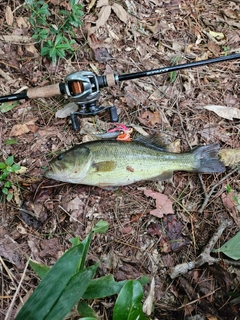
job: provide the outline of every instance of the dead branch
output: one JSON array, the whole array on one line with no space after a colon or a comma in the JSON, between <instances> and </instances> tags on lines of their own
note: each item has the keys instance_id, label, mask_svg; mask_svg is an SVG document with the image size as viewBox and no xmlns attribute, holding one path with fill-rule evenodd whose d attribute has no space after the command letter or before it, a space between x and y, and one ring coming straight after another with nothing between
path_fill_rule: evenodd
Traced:
<instances>
[{"instance_id":1,"label":"dead branch","mask_svg":"<svg viewBox=\"0 0 240 320\"><path fill-rule=\"evenodd\" d=\"M206 263L211 264L220 262L220 258L214 258L210 256L210 254L213 248L225 229L232 224L232 220L226 219L222 221L214 235L212 237L207 245L203 251L195 260L177 265L171 270L170 277L173 279L181 275L185 274L189 271L195 268L197 268Z\"/></svg>"}]
</instances>

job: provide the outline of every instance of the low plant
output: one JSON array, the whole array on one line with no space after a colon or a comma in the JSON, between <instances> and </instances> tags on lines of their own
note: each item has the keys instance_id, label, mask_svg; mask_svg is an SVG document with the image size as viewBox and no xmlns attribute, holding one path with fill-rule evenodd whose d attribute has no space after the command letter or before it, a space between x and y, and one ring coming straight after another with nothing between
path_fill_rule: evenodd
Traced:
<instances>
[{"instance_id":1,"label":"low plant","mask_svg":"<svg viewBox=\"0 0 240 320\"><path fill-rule=\"evenodd\" d=\"M13 196L13 194L10 190L13 184L9 177L11 173L16 173L21 168L18 164L14 163L14 157L15 156L11 155L3 162L0 162L0 183L2 191L3 194L7 196L6 197L7 201L11 201Z\"/></svg>"},{"instance_id":2,"label":"low plant","mask_svg":"<svg viewBox=\"0 0 240 320\"><path fill-rule=\"evenodd\" d=\"M88 251L93 233L104 233L108 227L107 223L103 221L99 221L95 227L82 242L77 238L71 238L72 248L65 252L63 256L58 260L52 268L30 261L30 265L42 280L33 293L16 316L15 320L31 319L46 320L61 320L69 313L76 304L80 319L99 320L98 316L88 303L89 300L99 299L118 294L113 310L113 320L123 319L134 320L138 319L143 320L148 319L142 310L142 306L143 290L142 285L149 281L145 277L140 280L127 280L116 282L112 275L108 275L94 279L99 264L90 265L86 267L85 264Z\"/></svg>"},{"instance_id":3,"label":"low plant","mask_svg":"<svg viewBox=\"0 0 240 320\"><path fill-rule=\"evenodd\" d=\"M83 24L81 19L83 15L82 5L78 3L78 0L70 0L69 3L70 10L62 10L59 5L55 5L51 11L49 5L49 4L43 0L26 0L26 9L31 12L31 17L29 17L29 22L33 29L33 39L41 44L41 55L50 59L53 62L54 66L59 58L64 58L67 53L71 53L74 51L73 46L75 42L74 37L75 37L74 28L79 28ZM51 23L51 22L55 16L55 21Z\"/></svg>"}]
</instances>

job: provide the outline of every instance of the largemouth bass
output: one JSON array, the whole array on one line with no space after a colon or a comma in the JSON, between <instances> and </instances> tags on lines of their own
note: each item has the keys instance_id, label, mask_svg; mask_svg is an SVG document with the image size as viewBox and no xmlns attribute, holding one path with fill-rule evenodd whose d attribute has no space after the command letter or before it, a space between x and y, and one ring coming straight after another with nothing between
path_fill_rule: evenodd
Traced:
<instances>
[{"instance_id":1,"label":"largemouth bass","mask_svg":"<svg viewBox=\"0 0 240 320\"><path fill-rule=\"evenodd\" d=\"M165 151L155 138L152 136L149 138L143 138L129 142L125 142L113 140L99 140L83 143L59 155L55 159L50 162L50 168L45 174L46 177L60 181L81 184L96 186L103 188L128 185L141 180L164 180L170 178L174 170L193 171L203 173L215 173L225 171L225 167L218 159L219 144L213 144L202 146L185 153L173 153Z\"/></svg>"}]
</instances>

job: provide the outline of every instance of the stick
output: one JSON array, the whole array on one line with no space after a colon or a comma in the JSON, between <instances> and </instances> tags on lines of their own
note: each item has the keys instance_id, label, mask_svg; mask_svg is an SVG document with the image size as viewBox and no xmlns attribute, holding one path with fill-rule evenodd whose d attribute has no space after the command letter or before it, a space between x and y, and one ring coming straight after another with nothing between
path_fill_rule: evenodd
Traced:
<instances>
[{"instance_id":1,"label":"stick","mask_svg":"<svg viewBox=\"0 0 240 320\"><path fill-rule=\"evenodd\" d=\"M206 263L210 264L217 263L222 259L218 258L214 258L210 256L210 254L213 248L225 229L232 224L232 220L226 219L222 221L214 235L212 237L202 253L195 260L177 265L171 270L170 277L173 279L181 275L185 274L189 271L195 268L197 268Z\"/></svg>"}]
</instances>

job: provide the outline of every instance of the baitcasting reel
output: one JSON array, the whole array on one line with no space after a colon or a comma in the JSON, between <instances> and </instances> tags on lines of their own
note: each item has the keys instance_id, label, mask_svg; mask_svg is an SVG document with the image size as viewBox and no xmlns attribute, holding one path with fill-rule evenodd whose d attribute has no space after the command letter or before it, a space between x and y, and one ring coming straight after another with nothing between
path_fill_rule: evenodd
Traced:
<instances>
[{"instance_id":1,"label":"baitcasting reel","mask_svg":"<svg viewBox=\"0 0 240 320\"><path fill-rule=\"evenodd\" d=\"M16 94L4 96L0 97L0 103L13 101L23 99L45 98L57 95L67 95L70 100L75 102L79 107L80 111L74 112L70 115L72 123L73 130L78 130L80 127L78 119L78 115L85 116L92 115L94 116L103 111L108 109L110 116L110 122L118 122L118 116L115 106L99 106L97 102L100 96L100 89L106 87L115 85L121 81L134 79L142 77L156 75L206 65L236 59L240 59L240 54L238 53L232 55L214 58L195 62L162 68L146 71L128 74L119 75L113 74L109 74L102 76L98 76L89 71L78 71L70 74L66 77L64 82L43 87L30 88L27 91Z\"/></svg>"}]
</instances>

